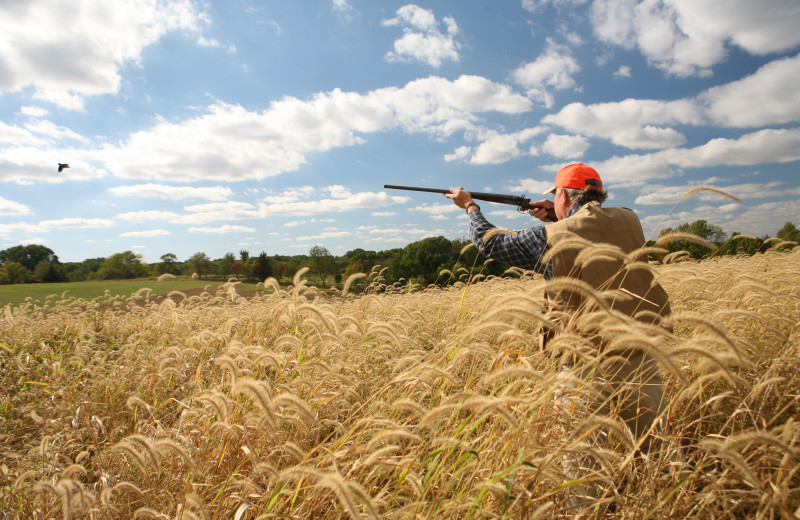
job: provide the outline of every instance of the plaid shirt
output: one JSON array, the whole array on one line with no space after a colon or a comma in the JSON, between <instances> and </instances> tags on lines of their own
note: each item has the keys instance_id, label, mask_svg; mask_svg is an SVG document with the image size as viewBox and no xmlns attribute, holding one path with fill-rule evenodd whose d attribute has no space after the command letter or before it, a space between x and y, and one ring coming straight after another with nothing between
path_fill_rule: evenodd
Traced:
<instances>
[{"instance_id":1,"label":"plaid shirt","mask_svg":"<svg viewBox=\"0 0 800 520\"><path fill-rule=\"evenodd\" d=\"M487 258L491 258L502 263L528 270L533 270L543 275L546 280L553 277L552 262L543 262L542 258L549 248L544 226L536 226L528 229L517 231L515 235L505 233L497 234L484 243L483 238L486 233L496 227L487 221L478 208L468 214L470 225L470 238L480 252ZM568 212L565 218L570 216L577 212L583 206L575 203Z\"/></svg>"}]
</instances>

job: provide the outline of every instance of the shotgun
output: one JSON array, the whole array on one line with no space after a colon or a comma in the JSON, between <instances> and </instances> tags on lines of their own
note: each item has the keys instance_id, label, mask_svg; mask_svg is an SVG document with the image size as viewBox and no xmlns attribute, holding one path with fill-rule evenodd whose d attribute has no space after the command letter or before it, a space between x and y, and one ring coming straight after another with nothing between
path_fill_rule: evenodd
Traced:
<instances>
[{"instance_id":1,"label":"shotgun","mask_svg":"<svg viewBox=\"0 0 800 520\"><path fill-rule=\"evenodd\" d=\"M474 192L468 190L473 199L511 205L517 206L519 212L525 212L532 208L544 208L541 206L533 206L530 199L524 196L519 196L503 194ZM384 189L392 189L448 194L452 192L450 190L407 186L384 185ZM552 208L547 208L548 219L553 222L557 221L555 213Z\"/></svg>"}]
</instances>

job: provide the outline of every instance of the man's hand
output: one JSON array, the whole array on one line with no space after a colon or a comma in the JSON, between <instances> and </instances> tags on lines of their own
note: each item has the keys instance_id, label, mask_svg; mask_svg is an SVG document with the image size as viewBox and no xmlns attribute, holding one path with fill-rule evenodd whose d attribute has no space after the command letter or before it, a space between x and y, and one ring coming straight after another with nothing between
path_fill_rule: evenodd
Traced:
<instances>
[{"instance_id":1,"label":"man's hand","mask_svg":"<svg viewBox=\"0 0 800 520\"><path fill-rule=\"evenodd\" d=\"M531 202L531 206L537 206L528 211L530 215L544 222L554 222L548 215L548 209L553 209L555 204L551 201L545 199L533 202Z\"/></svg>"},{"instance_id":2,"label":"man's hand","mask_svg":"<svg viewBox=\"0 0 800 520\"><path fill-rule=\"evenodd\" d=\"M470 203L474 202L470 193L464 190L462 186L458 188L451 188L451 193L449 194L445 193L444 196L452 200L459 207L465 210Z\"/></svg>"}]
</instances>

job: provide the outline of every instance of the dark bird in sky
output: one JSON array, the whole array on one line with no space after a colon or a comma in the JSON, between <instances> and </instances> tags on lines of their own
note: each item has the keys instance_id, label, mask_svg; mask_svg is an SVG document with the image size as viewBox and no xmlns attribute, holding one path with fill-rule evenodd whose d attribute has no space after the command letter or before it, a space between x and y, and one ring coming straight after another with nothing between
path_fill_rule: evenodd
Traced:
<instances>
[{"instance_id":1,"label":"dark bird in sky","mask_svg":"<svg viewBox=\"0 0 800 520\"><path fill-rule=\"evenodd\" d=\"M58 163L58 172L62 172L63 169L68 168L69 168L69 164L63 163Z\"/></svg>"}]
</instances>

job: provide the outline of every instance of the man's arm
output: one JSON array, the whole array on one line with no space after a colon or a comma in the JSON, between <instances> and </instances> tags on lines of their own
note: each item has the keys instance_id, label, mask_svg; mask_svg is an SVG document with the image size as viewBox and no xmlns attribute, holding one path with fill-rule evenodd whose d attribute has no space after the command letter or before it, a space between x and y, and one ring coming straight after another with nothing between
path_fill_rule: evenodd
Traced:
<instances>
[{"instance_id":1,"label":"man's arm","mask_svg":"<svg viewBox=\"0 0 800 520\"><path fill-rule=\"evenodd\" d=\"M548 248L544 227L538 226L512 233L500 233L496 234L488 240L484 240L485 234L496 227L487 221L479 209L473 207L469 213L470 227L470 238L482 255L508 265L538 272L548 279L552 277L552 266L550 262L543 262L542 258Z\"/></svg>"}]
</instances>

